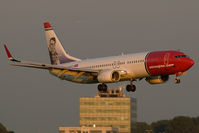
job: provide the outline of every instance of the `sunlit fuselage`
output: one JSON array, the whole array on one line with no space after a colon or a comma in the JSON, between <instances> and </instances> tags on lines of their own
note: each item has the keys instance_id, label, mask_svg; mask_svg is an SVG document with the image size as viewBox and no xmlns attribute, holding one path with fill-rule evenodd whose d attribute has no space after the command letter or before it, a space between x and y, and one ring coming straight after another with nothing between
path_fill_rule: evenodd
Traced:
<instances>
[{"instance_id":1,"label":"sunlit fuselage","mask_svg":"<svg viewBox=\"0 0 199 133\"><path fill-rule=\"evenodd\" d=\"M95 70L114 70L123 72L127 72L128 73L124 75L126 76L121 76L120 81L123 81L133 79L143 78L152 76L156 76L169 75L182 73L188 70L194 63L195 62L183 53L178 51L157 51L153 52L148 52L132 54L116 56L100 58L83 60L69 63L65 64L61 64L64 66L78 68L82 68L86 69L86 68ZM62 79L79 83L98 83L97 76L90 75L87 73L81 74L78 78L78 72L65 71L54 69L50 71L53 75L57 76Z\"/></svg>"}]
</instances>

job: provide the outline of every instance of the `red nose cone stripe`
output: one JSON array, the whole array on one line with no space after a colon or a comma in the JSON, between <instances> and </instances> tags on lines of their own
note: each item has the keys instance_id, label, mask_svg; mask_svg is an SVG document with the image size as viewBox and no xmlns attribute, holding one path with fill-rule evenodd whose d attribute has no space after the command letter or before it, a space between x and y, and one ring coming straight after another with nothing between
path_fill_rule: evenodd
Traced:
<instances>
[{"instance_id":1,"label":"red nose cone stripe","mask_svg":"<svg viewBox=\"0 0 199 133\"><path fill-rule=\"evenodd\" d=\"M190 65L191 66L195 65L194 64L194 62L191 58Z\"/></svg>"},{"instance_id":2,"label":"red nose cone stripe","mask_svg":"<svg viewBox=\"0 0 199 133\"><path fill-rule=\"evenodd\" d=\"M44 24L44 28L52 28L49 22L45 22Z\"/></svg>"},{"instance_id":3,"label":"red nose cone stripe","mask_svg":"<svg viewBox=\"0 0 199 133\"><path fill-rule=\"evenodd\" d=\"M182 53L177 51L157 51L153 52L150 52L146 58L146 68L150 76L166 75L173 74L180 71L180 72L183 71L184 68L180 62L175 57L175 55L179 55L184 53ZM177 66L181 66L182 67L177 67Z\"/></svg>"}]
</instances>

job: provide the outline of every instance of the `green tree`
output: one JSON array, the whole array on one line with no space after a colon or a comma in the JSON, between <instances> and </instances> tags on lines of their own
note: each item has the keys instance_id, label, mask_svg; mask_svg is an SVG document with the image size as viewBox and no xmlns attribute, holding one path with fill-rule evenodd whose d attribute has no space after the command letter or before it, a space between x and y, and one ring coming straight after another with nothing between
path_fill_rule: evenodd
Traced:
<instances>
[{"instance_id":1,"label":"green tree","mask_svg":"<svg viewBox=\"0 0 199 133\"><path fill-rule=\"evenodd\" d=\"M8 133L7 129L0 123L0 133Z\"/></svg>"},{"instance_id":2,"label":"green tree","mask_svg":"<svg viewBox=\"0 0 199 133\"><path fill-rule=\"evenodd\" d=\"M150 125L144 122L137 122L134 127L136 127L132 129L132 133L144 133L145 131L146 130L151 129Z\"/></svg>"},{"instance_id":3,"label":"green tree","mask_svg":"<svg viewBox=\"0 0 199 133\"><path fill-rule=\"evenodd\" d=\"M162 120L160 121L154 122L151 124L151 128L152 128L154 133L165 133L167 128L168 128L169 124L169 120Z\"/></svg>"},{"instance_id":4,"label":"green tree","mask_svg":"<svg viewBox=\"0 0 199 133\"><path fill-rule=\"evenodd\" d=\"M198 133L197 128L197 127L194 123L193 119L189 117L181 116L177 117L174 118L174 119L170 121L169 125L166 131L166 133Z\"/></svg>"},{"instance_id":5,"label":"green tree","mask_svg":"<svg viewBox=\"0 0 199 133\"><path fill-rule=\"evenodd\" d=\"M195 118L193 118L193 121L196 127L198 133L199 133L199 117Z\"/></svg>"},{"instance_id":6,"label":"green tree","mask_svg":"<svg viewBox=\"0 0 199 133\"><path fill-rule=\"evenodd\" d=\"M132 133L145 133L145 130L151 130L152 128L153 133L199 133L199 117L194 118L190 117L183 116L179 116L169 120L163 120L155 122L154 122L150 125L144 122L137 122L136 125L132 126Z\"/></svg>"}]
</instances>

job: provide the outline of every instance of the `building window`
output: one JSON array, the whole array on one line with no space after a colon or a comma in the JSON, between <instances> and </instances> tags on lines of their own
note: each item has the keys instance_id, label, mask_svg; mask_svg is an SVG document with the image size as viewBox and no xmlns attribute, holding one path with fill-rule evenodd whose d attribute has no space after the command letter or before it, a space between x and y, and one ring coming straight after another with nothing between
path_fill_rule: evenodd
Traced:
<instances>
[{"instance_id":1,"label":"building window","mask_svg":"<svg viewBox=\"0 0 199 133\"><path fill-rule=\"evenodd\" d=\"M100 130L90 130L90 133L102 133L102 131Z\"/></svg>"}]
</instances>

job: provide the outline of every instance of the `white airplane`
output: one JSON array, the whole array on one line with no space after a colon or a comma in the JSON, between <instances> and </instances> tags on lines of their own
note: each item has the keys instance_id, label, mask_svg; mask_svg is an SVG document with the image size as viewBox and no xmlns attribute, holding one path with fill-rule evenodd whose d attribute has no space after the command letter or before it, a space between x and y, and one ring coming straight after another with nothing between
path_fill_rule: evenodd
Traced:
<instances>
[{"instance_id":1,"label":"white airplane","mask_svg":"<svg viewBox=\"0 0 199 133\"><path fill-rule=\"evenodd\" d=\"M107 92L107 87L106 83L111 83L123 81L130 81L130 84L126 86L126 90L134 92L136 90L136 86L132 83L137 79L141 79L145 78L150 84L157 84L164 83L169 80L169 75L176 75L175 83L180 83L179 76L184 74L188 69L194 65L194 61L183 53L179 51L164 51L144 52L140 53L108 57L82 60L74 57L70 55L65 51L56 35L49 22L45 22L44 25L50 58L52 64L39 63L29 62L15 59L11 55L5 44L4 46L9 60L16 63L10 65L18 66L36 68L49 70L50 73L58 77L63 80L66 80L78 83L90 84L94 83L98 83L98 90L103 92Z\"/></svg>"}]
</instances>

